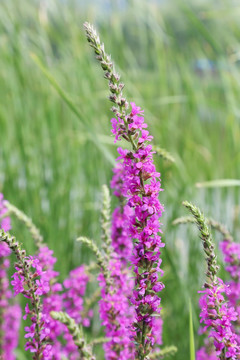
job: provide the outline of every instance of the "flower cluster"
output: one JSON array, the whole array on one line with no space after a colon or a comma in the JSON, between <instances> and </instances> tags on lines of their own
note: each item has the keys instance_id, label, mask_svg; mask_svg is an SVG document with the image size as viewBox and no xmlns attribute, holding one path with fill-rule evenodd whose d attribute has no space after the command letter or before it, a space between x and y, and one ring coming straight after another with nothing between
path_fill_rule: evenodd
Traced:
<instances>
[{"instance_id":1,"label":"flower cluster","mask_svg":"<svg viewBox=\"0 0 240 360\"><path fill-rule=\"evenodd\" d=\"M84 266L79 266L70 272L69 276L63 283L66 290L63 296L63 303L65 310L68 314L70 316L74 319L77 324L81 324L86 327L90 326L90 321L89 317L93 316L91 310L87 317L82 318L82 314L84 310L83 302L83 298L85 294L87 284L89 280L88 274L87 276Z\"/></svg>"},{"instance_id":2,"label":"flower cluster","mask_svg":"<svg viewBox=\"0 0 240 360\"><path fill-rule=\"evenodd\" d=\"M214 345L216 350L216 354L219 356L223 353L225 354L226 358L237 359L237 357L240 353L240 349L237 343L237 336L233 328L233 322L237 320L237 314L234 308L229 306L225 299L224 295L228 294L228 288L220 278L217 278L217 282L200 292L204 294L200 298L199 302L201 310L200 317L200 322L204 324L203 332L210 330L209 337L212 337L214 340Z\"/></svg>"},{"instance_id":3,"label":"flower cluster","mask_svg":"<svg viewBox=\"0 0 240 360\"><path fill-rule=\"evenodd\" d=\"M19 304L11 304L13 305L8 305L8 306L5 313L4 312L2 328L4 336L3 337L3 355L2 359L5 360L15 360L15 356L14 351L17 348L18 344L19 331L20 327L21 315L22 315L21 308Z\"/></svg>"},{"instance_id":4,"label":"flower cluster","mask_svg":"<svg viewBox=\"0 0 240 360\"><path fill-rule=\"evenodd\" d=\"M129 278L129 273L126 268L124 271L122 262L119 260L112 260L109 265L109 269L111 274L112 283L108 288L104 275L101 273L98 278L101 289L101 299L99 302L99 307L100 317L102 320L102 324L105 328L106 337L111 339L105 345L104 343L105 356L107 360L127 360L134 359L134 346L130 338L131 334L130 326L134 318L133 308L129 304L128 298L133 287L133 282L131 278Z\"/></svg>"},{"instance_id":5,"label":"flower cluster","mask_svg":"<svg viewBox=\"0 0 240 360\"><path fill-rule=\"evenodd\" d=\"M11 228L11 221L9 216L4 217L7 212L7 209L4 203L4 198L2 193L0 193L0 228L4 230L6 232L10 230Z\"/></svg>"},{"instance_id":6,"label":"flower cluster","mask_svg":"<svg viewBox=\"0 0 240 360\"><path fill-rule=\"evenodd\" d=\"M133 214L132 208L125 204L124 192L123 171L123 165L119 162L113 170L114 174L111 183L111 188L114 190L113 193L118 199L120 204L115 209L112 215L112 230L111 228L112 246L115 252L118 256L125 264L127 260L129 260L132 253L133 245L131 238L130 238L128 229L129 219Z\"/></svg>"},{"instance_id":7,"label":"flower cluster","mask_svg":"<svg viewBox=\"0 0 240 360\"><path fill-rule=\"evenodd\" d=\"M63 294L63 309L71 318L75 320L76 324L80 324L86 327L90 326L90 319L94 313L90 310L83 318L84 311L83 300L86 290L86 286L89 280L88 274L87 276L84 266L80 266L70 272L69 276L63 283L65 290ZM74 360L79 358L78 350L75 344L74 344L72 336L69 332L65 326L65 330L63 334L66 344L64 348L64 354L70 359Z\"/></svg>"},{"instance_id":8,"label":"flower cluster","mask_svg":"<svg viewBox=\"0 0 240 360\"><path fill-rule=\"evenodd\" d=\"M49 283L41 279L43 271L39 261L36 257L26 257L21 257L21 261L15 264L16 272L13 274L11 283L13 287L15 296L21 292L25 298L30 299L31 306L29 309L29 304L26 305L25 310L24 321L30 316L31 324L29 327L25 327L26 334L25 336L28 340L26 343L25 350L30 350L33 354L33 358L38 359L40 355L42 358L47 360L52 358L52 347L48 342L50 330L49 327L49 319L41 310L41 306L40 297L49 292ZM20 249L18 253L25 254Z\"/></svg>"},{"instance_id":9,"label":"flower cluster","mask_svg":"<svg viewBox=\"0 0 240 360\"><path fill-rule=\"evenodd\" d=\"M205 346L199 349L196 353L196 360L218 360L219 358L216 354L216 352L210 347L208 351L207 347L208 349L208 344L205 344Z\"/></svg>"},{"instance_id":10,"label":"flower cluster","mask_svg":"<svg viewBox=\"0 0 240 360\"><path fill-rule=\"evenodd\" d=\"M49 333L48 336L48 340L52 345L52 352L56 360L60 360L63 356L72 360L78 359L79 357L78 349L73 340L73 337L66 326L57 320L51 317L51 312L59 312L64 311L74 319L77 324L81 324L84 326L89 326L90 322L89 317L82 318L81 314L84 310L83 305L83 296L85 295L86 285L89 279L86 274L84 266L81 266L71 271L68 278L64 281L63 286L57 280L59 273L54 270L56 259L53 255L53 251L46 246L40 246L37 257L43 270L40 276L41 283L48 284L49 290L42 295L42 314L48 322ZM61 337L66 341L64 346L59 339ZM86 315L91 316L91 311Z\"/></svg>"},{"instance_id":11,"label":"flower cluster","mask_svg":"<svg viewBox=\"0 0 240 360\"><path fill-rule=\"evenodd\" d=\"M240 279L240 243L238 243L225 239L220 243L220 247L224 256L224 260L226 264L227 264L225 268L226 270L230 274L231 278L237 281Z\"/></svg>"},{"instance_id":12,"label":"flower cluster","mask_svg":"<svg viewBox=\"0 0 240 360\"><path fill-rule=\"evenodd\" d=\"M11 360L15 360L14 350L18 344L19 329L20 325L21 313L21 307L17 304L11 304L13 296L9 288L9 282L8 278L7 273L10 263L8 257L12 253L6 243L0 242L0 357L4 360L8 359ZM0 228L8 232L11 228L11 223L9 217L4 217L7 211L4 205L4 200L2 194L0 194Z\"/></svg>"},{"instance_id":13,"label":"flower cluster","mask_svg":"<svg viewBox=\"0 0 240 360\"><path fill-rule=\"evenodd\" d=\"M225 269L231 275L231 280L226 283L229 287L228 296L230 303L234 307L238 314L238 324L239 326L240 312L240 306L239 302L240 296L240 244L226 239L220 243L220 246L224 256L224 260L226 264Z\"/></svg>"},{"instance_id":14,"label":"flower cluster","mask_svg":"<svg viewBox=\"0 0 240 360\"><path fill-rule=\"evenodd\" d=\"M56 360L60 360L62 357L62 345L58 338L65 331L65 326L53 319L50 315L51 311L62 311L62 285L57 282L57 276L60 274L54 270L54 266L56 262L56 258L53 255L53 251L48 248L47 246L43 245L38 250L37 258L42 269L43 270L40 276L41 282L48 286L48 291L43 294L42 299L42 315L47 320L49 332L48 336L48 340L52 347L52 352Z\"/></svg>"},{"instance_id":15,"label":"flower cluster","mask_svg":"<svg viewBox=\"0 0 240 360\"><path fill-rule=\"evenodd\" d=\"M160 227L159 219L162 215L163 207L158 199L159 192L161 191L159 179L160 175L156 170L152 158L153 154L151 145L147 144L152 138L147 130L147 124L144 122L143 111L133 103L131 103L132 109L131 113L124 118L112 119L112 132L115 136L115 141L125 138L132 142L133 147L133 151L118 149L120 156L117 160L121 160L123 169L123 195L127 200L127 204L133 211L129 218L129 235L135 240L133 253L131 260L135 274L135 289L131 298L131 302L135 306L136 316L132 329L134 334L135 341L139 344L138 355L141 359L147 356L155 342L154 333L154 328L156 323L152 314L160 312L160 299L157 294L165 286L158 280L158 275L163 273L161 269L160 249L164 246L159 235ZM133 137L137 142L133 142Z\"/></svg>"}]
</instances>

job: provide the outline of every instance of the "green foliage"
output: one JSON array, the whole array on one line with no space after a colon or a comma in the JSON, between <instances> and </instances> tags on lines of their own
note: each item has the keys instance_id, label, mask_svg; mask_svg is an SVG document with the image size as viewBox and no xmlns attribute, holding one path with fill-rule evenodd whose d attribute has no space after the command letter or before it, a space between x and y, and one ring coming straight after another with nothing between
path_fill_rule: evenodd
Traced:
<instances>
[{"instance_id":1,"label":"green foliage","mask_svg":"<svg viewBox=\"0 0 240 360\"><path fill-rule=\"evenodd\" d=\"M209 226L207 219L204 215L200 210L200 209L191 203L184 201L183 204L192 214L196 221L196 224L199 230L201 241L202 239L203 250L206 256L207 270L206 274L210 281L210 284L214 284L217 280L216 276L219 270L219 266L217 264L217 258L215 254L215 248L212 235Z\"/></svg>"},{"instance_id":2,"label":"green foliage","mask_svg":"<svg viewBox=\"0 0 240 360\"><path fill-rule=\"evenodd\" d=\"M160 350L155 352L150 355L150 359L164 359L170 357L170 360L177 352L177 348L174 346L167 346L169 347L164 347Z\"/></svg>"},{"instance_id":3,"label":"green foliage","mask_svg":"<svg viewBox=\"0 0 240 360\"><path fill-rule=\"evenodd\" d=\"M101 236L99 223L101 208L101 185L110 183L112 162L117 155L116 148L110 135L110 118L109 103L105 100L108 93L106 85L86 41L82 25L87 20L97 27L126 85L126 96L144 109L150 131L154 136L154 143L174 155L175 165L169 164L155 157L158 168L161 173L163 192L160 197L166 208L162 221L166 247L163 251L164 282L166 287L161 296L165 313L164 344L175 344L179 349L175 359L185 360L189 348L187 323L189 315L187 303L190 295L192 300L194 324L198 324L198 291L202 286L204 269L201 244L195 240L193 230L182 227L174 228L171 224L174 219L182 214L181 201L185 198L191 199L217 220L228 225L234 235L239 233L239 187L208 187L196 188L194 184L219 179L240 179L239 74L238 46L240 39L239 15L231 1L193 1L169 0L158 6L157 2L130 0L124 8L120 8L117 2L111 2L109 12L98 6L98 2L2 0L0 6L0 42L1 48L0 71L0 189L8 200L31 217L55 255L59 259L56 265L62 281L70 269L84 262L88 264L95 257L87 247L81 247L73 240L82 233L96 240L99 247ZM14 227L13 232L31 255L35 250L31 236L18 221L13 220ZM95 320L90 332L94 338L99 337L99 321ZM196 348L201 344L200 337L195 336ZM31 53L39 60L38 65L32 60ZM23 352L19 357L29 356ZM19 349L23 349L23 339Z\"/></svg>"},{"instance_id":4,"label":"green foliage","mask_svg":"<svg viewBox=\"0 0 240 360\"><path fill-rule=\"evenodd\" d=\"M102 202L101 217L101 221L102 241L102 245L103 247L108 260L109 260L111 252L111 235L110 231L111 217L111 199L109 189L106 185L102 185Z\"/></svg>"},{"instance_id":5,"label":"green foliage","mask_svg":"<svg viewBox=\"0 0 240 360\"><path fill-rule=\"evenodd\" d=\"M82 328L77 325L74 319L70 317L67 313L63 312L59 312L53 311L49 314L51 315L53 319L57 320L64 324L68 329L73 338L73 340L79 351L80 357L87 360L96 360L95 356L92 353L92 347L87 344L83 334L83 332Z\"/></svg>"},{"instance_id":6,"label":"green foliage","mask_svg":"<svg viewBox=\"0 0 240 360\"><path fill-rule=\"evenodd\" d=\"M5 205L8 210L9 211L5 213L4 216L9 216L13 215L25 225L29 231L31 235L33 240L34 240L35 244L38 249L43 245L43 238L39 230L34 224L32 221L32 219L28 217L25 213L20 210L13 205L6 201L5 204Z\"/></svg>"},{"instance_id":7,"label":"green foliage","mask_svg":"<svg viewBox=\"0 0 240 360\"><path fill-rule=\"evenodd\" d=\"M193 325L192 310L192 305L190 299L189 302L189 335L190 353L190 360L195 360L195 350L194 333Z\"/></svg>"}]
</instances>

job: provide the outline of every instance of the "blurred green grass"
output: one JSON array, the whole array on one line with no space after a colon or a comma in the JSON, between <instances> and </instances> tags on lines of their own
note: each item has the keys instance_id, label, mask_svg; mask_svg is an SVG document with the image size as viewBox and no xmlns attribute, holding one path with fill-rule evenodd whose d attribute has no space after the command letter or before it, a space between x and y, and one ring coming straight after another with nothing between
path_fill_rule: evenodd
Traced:
<instances>
[{"instance_id":1,"label":"blurred green grass","mask_svg":"<svg viewBox=\"0 0 240 360\"><path fill-rule=\"evenodd\" d=\"M8 200L31 216L58 258L57 269L62 280L72 267L93 258L87 249L79 247L74 241L78 235L86 235L95 239L100 244L99 218L101 202L101 185L110 181L112 164L109 158L117 156L116 148L110 135L110 104L106 98L108 94L107 85L85 39L82 24L86 20L96 25L126 85L126 93L129 100L134 101L144 109L150 129L154 136L155 144L167 149L177 160L173 166L156 158L158 168L161 172L164 191L160 196L166 210L162 220L166 247L163 251L164 282L167 288L161 293L164 312L164 345L175 344L179 349L175 359L184 360L189 351L188 306L190 296L193 309L192 313L196 348L200 346L201 340L197 337L198 321L198 293L204 278L204 264L200 241L196 232L184 227L176 229L170 224L174 218L185 213L180 204L183 199L190 200L198 205L209 215L227 224L237 238L240 232L240 188L196 189L195 182L225 178L239 179L240 175L240 119L239 96L240 91L239 54L240 27L239 20L240 6L229 0L214 2L171 0L163 3L128 0L123 7L118 2L109 4L109 8L98 6L96 1L83 6L80 2L2 0L0 6L0 98L0 189ZM76 105L81 115L81 120L73 114L46 79L31 58L32 53L37 55L52 75ZM14 233L25 245L29 253L34 252L34 246L25 229L14 220ZM101 147L95 145L97 141L101 143ZM94 328L99 329L96 322Z\"/></svg>"}]
</instances>

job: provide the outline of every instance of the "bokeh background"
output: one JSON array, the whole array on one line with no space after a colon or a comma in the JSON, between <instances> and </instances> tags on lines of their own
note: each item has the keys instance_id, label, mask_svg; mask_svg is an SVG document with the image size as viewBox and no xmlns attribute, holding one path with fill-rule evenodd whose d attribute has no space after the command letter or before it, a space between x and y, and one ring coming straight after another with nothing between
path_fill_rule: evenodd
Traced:
<instances>
[{"instance_id":1,"label":"bokeh background","mask_svg":"<svg viewBox=\"0 0 240 360\"><path fill-rule=\"evenodd\" d=\"M83 235L94 238L101 247L99 218L101 205L101 186L110 182L112 169L117 152L110 133L111 105L107 99L108 93L107 83L86 41L82 24L87 20L96 26L126 85L125 92L127 98L143 108L156 144L168 150L175 158L175 164L156 159L158 169L161 173L164 192L160 194L166 210L162 219L164 240L167 244L162 255L166 288L162 293L164 328L163 338L165 345L175 344L179 350L175 358L181 360L189 358L189 298L193 306L193 319L196 347L201 346L202 340L198 333L198 292L204 281L204 259L198 234L191 226L175 228L171 223L175 218L187 213L180 203L186 199L196 203L206 214L226 224L237 239L240 233L240 187L196 187L196 183L221 179L239 179L240 175L240 3L233 0L183 1L177 0L159 1L129 0L121 1L1 0L0 8L0 189L8 200L28 214L41 230L49 246L58 258L56 267L62 280L73 267L94 259L90 252L75 243L76 236ZM37 55L46 69L66 93L79 111L78 118L69 108L34 61L31 54ZM35 251L33 242L22 225L14 221L13 232L31 254ZM87 336L99 334L99 323L96 318ZM17 359L28 359L27 355L22 351L24 340L21 340ZM220 238L216 233L216 245Z\"/></svg>"}]
</instances>

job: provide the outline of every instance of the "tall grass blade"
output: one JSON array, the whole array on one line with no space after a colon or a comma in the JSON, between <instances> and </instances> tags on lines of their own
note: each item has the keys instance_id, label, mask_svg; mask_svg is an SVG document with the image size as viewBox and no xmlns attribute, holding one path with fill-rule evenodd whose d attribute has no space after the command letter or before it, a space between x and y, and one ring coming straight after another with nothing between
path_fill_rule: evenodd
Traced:
<instances>
[{"instance_id":1,"label":"tall grass blade","mask_svg":"<svg viewBox=\"0 0 240 360\"><path fill-rule=\"evenodd\" d=\"M196 187L201 188L210 188L225 187L229 187L240 186L240 180L234 179L218 179L220 180L216 180L208 181L204 182L196 183Z\"/></svg>"},{"instance_id":2,"label":"tall grass blade","mask_svg":"<svg viewBox=\"0 0 240 360\"><path fill-rule=\"evenodd\" d=\"M194 336L193 323L192 312L192 308L191 301L189 298L189 335L190 353L190 360L195 360L195 351Z\"/></svg>"}]
</instances>

